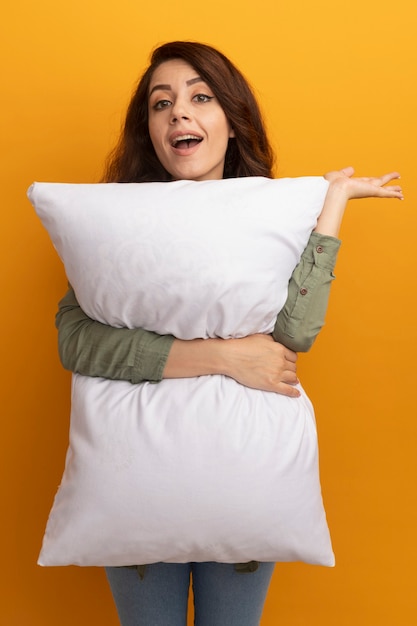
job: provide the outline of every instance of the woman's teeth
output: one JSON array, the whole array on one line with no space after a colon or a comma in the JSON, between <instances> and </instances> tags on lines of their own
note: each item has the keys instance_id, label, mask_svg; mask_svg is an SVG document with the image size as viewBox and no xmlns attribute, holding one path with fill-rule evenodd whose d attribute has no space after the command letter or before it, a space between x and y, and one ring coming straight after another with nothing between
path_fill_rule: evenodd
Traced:
<instances>
[{"instance_id":1,"label":"woman's teeth","mask_svg":"<svg viewBox=\"0 0 417 626\"><path fill-rule=\"evenodd\" d=\"M179 136L174 139L172 143L172 146L176 148L182 148L186 147L189 148L194 146L202 141L202 138L197 136L188 134L188 135Z\"/></svg>"}]
</instances>

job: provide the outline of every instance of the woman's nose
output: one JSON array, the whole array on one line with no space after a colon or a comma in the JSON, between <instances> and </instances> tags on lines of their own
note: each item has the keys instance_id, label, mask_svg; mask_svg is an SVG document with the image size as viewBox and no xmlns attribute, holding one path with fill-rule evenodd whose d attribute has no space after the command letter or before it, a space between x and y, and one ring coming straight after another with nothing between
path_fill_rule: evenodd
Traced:
<instances>
[{"instance_id":1,"label":"woman's nose","mask_svg":"<svg viewBox=\"0 0 417 626\"><path fill-rule=\"evenodd\" d=\"M173 123L181 119L190 119L190 115L189 108L185 102L181 100L177 100L173 105L171 109L171 122Z\"/></svg>"}]
</instances>

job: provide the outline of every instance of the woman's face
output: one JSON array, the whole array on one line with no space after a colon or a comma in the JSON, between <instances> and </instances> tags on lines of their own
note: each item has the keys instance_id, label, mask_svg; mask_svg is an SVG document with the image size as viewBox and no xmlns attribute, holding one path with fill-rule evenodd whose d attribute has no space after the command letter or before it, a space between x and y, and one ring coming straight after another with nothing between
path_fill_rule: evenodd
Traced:
<instances>
[{"instance_id":1,"label":"woman's face","mask_svg":"<svg viewBox=\"0 0 417 626\"><path fill-rule=\"evenodd\" d=\"M209 86L198 75L195 69L183 60L173 59L162 64L155 70L150 83L148 105L150 137L157 156L161 163L174 179L202 180L221 179L223 175L225 156L229 138L234 136L233 131L225 114Z\"/></svg>"}]
</instances>

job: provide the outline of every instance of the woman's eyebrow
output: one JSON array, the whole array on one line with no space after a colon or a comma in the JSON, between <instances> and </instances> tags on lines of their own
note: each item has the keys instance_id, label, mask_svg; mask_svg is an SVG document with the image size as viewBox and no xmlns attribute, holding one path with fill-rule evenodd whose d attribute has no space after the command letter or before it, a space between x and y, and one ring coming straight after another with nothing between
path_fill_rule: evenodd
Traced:
<instances>
[{"instance_id":1,"label":"woman's eyebrow","mask_svg":"<svg viewBox=\"0 0 417 626\"><path fill-rule=\"evenodd\" d=\"M157 84L150 90L149 95L150 96L154 91L159 90L164 90L168 91L172 90L172 89L171 85L167 84ZM198 82L202 82L204 80L200 77L196 77L194 78L186 81L186 86L190 86Z\"/></svg>"},{"instance_id":2,"label":"woman's eyebrow","mask_svg":"<svg viewBox=\"0 0 417 626\"><path fill-rule=\"evenodd\" d=\"M150 90L149 95L150 96L154 91L158 90L162 90L167 91L171 90L171 86L168 84L158 84L160 85L156 85Z\"/></svg>"},{"instance_id":3,"label":"woman's eyebrow","mask_svg":"<svg viewBox=\"0 0 417 626\"><path fill-rule=\"evenodd\" d=\"M198 77L191 79L187 81L186 82L187 86L193 85L194 84L198 82L203 82L203 80L202 78L198 76Z\"/></svg>"}]
</instances>

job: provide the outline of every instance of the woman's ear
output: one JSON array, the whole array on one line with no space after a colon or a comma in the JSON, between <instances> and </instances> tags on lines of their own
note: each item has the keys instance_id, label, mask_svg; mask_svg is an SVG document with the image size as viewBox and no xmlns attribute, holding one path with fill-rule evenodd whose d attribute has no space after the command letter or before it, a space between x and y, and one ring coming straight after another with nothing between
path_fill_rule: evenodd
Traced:
<instances>
[{"instance_id":1,"label":"woman's ear","mask_svg":"<svg viewBox=\"0 0 417 626\"><path fill-rule=\"evenodd\" d=\"M229 134L229 138L235 138L235 133L232 127L230 126Z\"/></svg>"}]
</instances>

